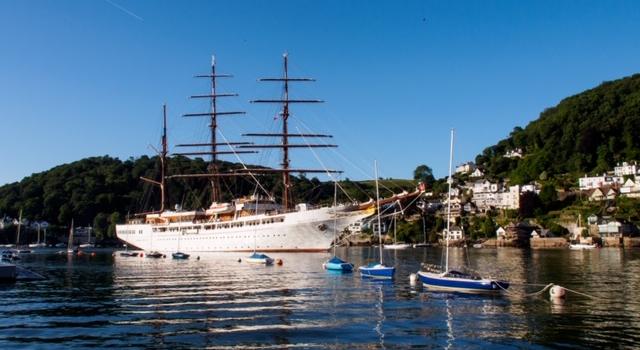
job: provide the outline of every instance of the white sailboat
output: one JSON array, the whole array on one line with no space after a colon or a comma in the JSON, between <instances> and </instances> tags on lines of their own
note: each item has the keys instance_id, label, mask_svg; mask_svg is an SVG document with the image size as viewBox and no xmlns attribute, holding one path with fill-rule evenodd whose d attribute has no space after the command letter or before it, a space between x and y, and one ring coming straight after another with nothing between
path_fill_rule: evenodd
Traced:
<instances>
[{"instance_id":1,"label":"white sailboat","mask_svg":"<svg viewBox=\"0 0 640 350\"><path fill-rule=\"evenodd\" d=\"M431 289L436 290L475 293L500 292L509 288L509 282L483 278L477 275L460 271L449 269L449 250L451 207L451 186L453 182L452 175L453 148L454 136L454 129L451 130L450 153L448 187L447 229L444 233L446 245L445 256L445 265L444 269L428 267L426 271L418 271L418 277L425 287Z\"/></svg>"},{"instance_id":2,"label":"white sailboat","mask_svg":"<svg viewBox=\"0 0 640 350\"><path fill-rule=\"evenodd\" d=\"M68 238L67 249L66 253L69 254L73 254L74 252L73 248L74 230L74 220L72 219Z\"/></svg>"},{"instance_id":3,"label":"white sailboat","mask_svg":"<svg viewBox=\"0 0 640 350\"><path fill-rule=\"evenodd\" d=\"M394 209L393 220L392 218L394 230L394 243L392 244L385 244L384 247L386 249L392 249L397 250L406 249L412 246L411 245L411 244L400 242L399 244L397 241L397 213Z\"/></svg>"},{"instance_id":4,"label":"white sailboat","mask_svg":"<svg viewBox=\"0 0 640 350\"><path fill-rule=\"evenodd\" d=\"M574 243L570 243L569 245L569 249L574 250L591 250L597 248L597 244L582 243L581 240L581 216L582 215L578 214L578 221L577 225L578 229L576 230L577 234L572 237Z\"/></svg>"},{"instance_id":5,"label":"white sailboat","mask_svg":"<svg viewBox=\"0 0 640 350\"><path fill-rule=\"evenodd\" d=\"M85 248L83 249L90 248L94 248L95 246L92 242L91 244L91 239L92 227L89 226L87 229L88 230L88 234L87 243L80 244L79 247L80 248Z\"/></svg>"},{"instance_id":6,"label":"white sailboat","mask_svg":"<svg viewBox=\"0 0 640 350\"><path fill-rule=\"evenodd\" d=\"M423 242L414 244L413 245L414 248L425 247L429 246L428 245L427 240L426 229L425 218L423 213L422 218L423 237Z\"/></svg>"},{"instance_id":7,"label":"white sailboat","mask_svg":"<svg viewBox=\"0 0 640 350\"><path fill-rule=\"evenodd\" d=\"M41 243L41 239L40 236L42 223L38 222L36 222L37 230L37 241L36 243L28 244L29 248L42 248L46 247L46 229L45 227L44 234L44 238L43 238Z\"/></svg>"}]
</instances>

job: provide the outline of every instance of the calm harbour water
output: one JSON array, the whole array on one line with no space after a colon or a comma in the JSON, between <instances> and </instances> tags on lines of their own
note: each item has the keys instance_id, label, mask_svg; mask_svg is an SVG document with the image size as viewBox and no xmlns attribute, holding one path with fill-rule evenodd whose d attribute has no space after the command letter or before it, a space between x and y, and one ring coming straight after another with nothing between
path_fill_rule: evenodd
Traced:
<instances>
[{"instance_id":1,"label":"calm harbour water","mask_svg":"<svg viewBox=\"0 0 640 350\"><path fill-rule=\"evenodd\" d=\"M241 253L200 254L201 260L178 261L170 259L128 258L102 253L92 256L73 256L39 253L24 257L19 264L47 276L47 280L0 285L0 349L23 348L208 348L489 348L640 348L640 250L602 249L592 251L495 249L453 249L450 254L453 264L469 261L469 265L484 273L503 276L511 282L533 284L554 283L592 295L596 300L571 294L562 306L548 302L548 294L531 298L524 295L539 290L543 287L514 285L505 296L473 296L431 292L409 284L409 274L418 270L420 262L440 263L441 250L433 248L419 248L402 251L385 251L385 260L398 268L395 281L391 284L361 280L359 273L339 274L324 271L321 266L329 253L269 254L284 261L284 266L255 266L236 260L249 254ZM375 248L343 248L337 254L358 266L377 257Z\"/></svg>"}]
</instances>

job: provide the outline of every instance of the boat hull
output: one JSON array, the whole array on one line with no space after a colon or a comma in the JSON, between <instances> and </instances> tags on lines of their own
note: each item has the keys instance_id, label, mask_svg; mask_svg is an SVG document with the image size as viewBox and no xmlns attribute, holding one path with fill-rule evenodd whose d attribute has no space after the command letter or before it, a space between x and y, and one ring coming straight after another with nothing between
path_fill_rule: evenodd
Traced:
<instances>
[{"instance_id":1,"label":"boat hull","mask_svg":"<svg viewBox=\"0 0 640 350\"><path fill-rule=\"evenodd\" d=\"M569 249L574 250L588 250L595 249L596 247L596 245L592 244L570 244L569 247Z\"/></svg>"},{"instance_id":2,"label":"boat hull","mask_svg":"<svg viewBox=\"0 0 640 350\"><path fill-rule=\"evenodd\" d=\"M267 252L289 251L294 252L316 252L329 250L334 237L334 229L340 232L349 225L371 215L371 210L347 211L337 211L337 219L334 208L322 208L284 214L244 216L232 221L218 222L181 222L162 224L133 224L117 225L116 229L117 237L128 244L143 250L153 250L168 252L179 250L185 252L209 252L220 251L249 252L257 250Z\"/></svg>"},{"instance_id":3,"label":"boat hull","mask_svg":"<svg viewBox=\"0 0 640 350\"><path fill-rule=\"evenodd\" d=\"M323 267L328 270L334 271L351 272L353 269L353 264L349 263L338 258L334 256L334 257L330 259L323 264Z\"/></svg>"},{"instance_id":4,"label":"boat hull","mask_svg":"<svg viewBox=\"0 0 640 350\"><path fill-rule=\"evenodd\" d=\"M0 280L5 281L11 281L16 279L17 274L17 270L16 266L17 265L0 262Z\"/></svg>"},{"instance_id":5,"label":"boat hull","mask_svg":"<svg viewBox=\"0 0 640 350\"><path fill-rule=\"evenodd\" d=\"M434 290L451 291L469 293L498 293L509 288L509 283L504 281L498 281L487 279L471 279L447 277L440 273L421 272L418 272L419 279L426 288Z\"/></svg>"},{"instance_id":6,"label":"boat hull","mask_svg":"<svg viewBox=\"0 0 640 350\"><path fill-rule=\"evenodd\" d=\"M398 250L407 249L411 247L411 244L392 244L388 245L384 245L383 248L385 249Z\"/></svg>"},{"instance_id":7,"label":"boat hull","mask_svg":"<svg viewBox=\"0 0 640 350\"><path fill-rule=\"evenodd\" d=\"M365 278L382 279L393 279L395 272L395 267L390 267L377 265L375 266L361 266L359 269L361 277Z\"/></svg>"}]
</instances>

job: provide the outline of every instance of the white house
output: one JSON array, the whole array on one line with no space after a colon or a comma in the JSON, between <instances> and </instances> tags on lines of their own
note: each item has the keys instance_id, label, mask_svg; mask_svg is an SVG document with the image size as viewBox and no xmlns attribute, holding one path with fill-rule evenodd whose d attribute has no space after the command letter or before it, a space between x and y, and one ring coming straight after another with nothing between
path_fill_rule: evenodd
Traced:
<instances>
[{"instance_id":1,"label":"white house","mask_svg":"<svg viewBox=\"0 0 640 350\"><path fill-rule=\"evenodd\" d=\"M531 238L543 238L550 237L551 235L549 230L547 229L536 229L531 232Z\"/></svg>"},{"instance_id":2,"label":"white house","mask_svg":"<svg viewBox=\"0 0 640 350\"><path fill-rule=\"evenodd\" d=\"M520 189L521 193L528 192L532 192L538 194L540 193L540 187L535 183L530 184L522 185Z\"/></svg>"},{"instance_id":3,"label":"white house","mask_svg":"<svg viewBox=\"0 0 640 350\"><path fill-rule=\"evenodd\" d=\"M476 167L474 163L472 162L466 162L466 163L459 165L456 167L455 172L457 174L466 174L470 173L476 169Z\"/></svg>"},{"instance_id":4,"label":"white house","mask_svg":"<svg viewBox=\"0 0 640 350\"><path fill-rule=\"evenodd\" d=\"M501 183L492 183L486 180L474 183L472 201L478 209L485 210L491 207L506 209L518 209L520 202L520 185L511 186L507 189L503 189Z\"/></svg>"},{"instance_id":5,"label":"white house","mask_svg":"<svg viewBox=\"0 0 640 350\"><path fill-rule=\"evenodd\" d=\"M614 172L615 176L621 177L627 175L632 175L634 176L638 174L638 168L636 164L630 164L626 162L621 163L623 164L619 164L615 167L614 168Z\"/></svg>"},{"instance_id":6,"label":"white house","mask_svg":"<svg viewBox=\"0 0 640 350\"><path fill-rule=\"evenodd\" d=\"M598 225L598 231L601 237L620 237L621 235L621 228L622 224L618 221L612 220Z\"/></svg>"},{"instance_id":7,"label":"white house","mask_svg":"<svg viewBox=\"0 0 640 350\"><path fill-rule=\"evenodd\" d=\"M579 179L579 186L580 190L589 190L599 188L605 186L618 185L622 185L623 181L623 177L617 176L609 176L605 174L601 176L589 177L585 175L585 177Z\"/></svg>"},{"instance_id":8,"label":"white house","mask_svg":"<svg viewBox=\"0 0 640 350\"><path fill-rule=\"evenodd\" d=\"M480 178L484 176L484 173L478 168L476 168L470 175L470 177L473 177Z\"/></svg>"},{"instance_id":9,"label":"white house","mask_svg":"<svg viewBox=\"0 0 640 350\"><path fill-rule=\"evenodd\" d=\"M464 238L464 233L462 228L457 226L451 226L449 230L448 235L449 240L460 240ZM446 228L445 231L446 233Z\"/></svg>"},{"instance_id":10,"label":"white house","mask_svg":"<svg viewBox=\"0 0 640 350\"><path fill-rule=\"evenodd\" d=\"M521 158L523 157L523 153L521 148L517 148L512 150L507 151L504 155L505 158Z\"/></svg>"},{"instance_id":11,"label":"white house","mask_svg":"<svg viewBox=\"0 0 640 350\"><path fill-rule=\"evenodd\" d=\"M640 183L636 182L631 179L627 179L620 189L620 194L623 196L629 197L636 198L640 197Z\"/></svg>"}]
</instances>

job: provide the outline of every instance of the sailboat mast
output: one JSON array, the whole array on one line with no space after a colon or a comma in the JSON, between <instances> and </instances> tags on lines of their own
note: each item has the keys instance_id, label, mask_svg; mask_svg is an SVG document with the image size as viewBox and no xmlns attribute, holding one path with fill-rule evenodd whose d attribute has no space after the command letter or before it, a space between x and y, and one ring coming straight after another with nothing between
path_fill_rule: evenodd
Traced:
<instances>
[{"instance_id":1,"label":"sailboat mast","mask_svg":"<svg viewBox=\"0 0 640 350\"><path fill-rule=\"evenodd\" d=\"M20 238L22 219L22 209L20 209L19 214L18 225L17 230L16 243L16 247L19 247L20 242Z\"/></svg>"},{"instance_id":2,"label":"sailboat mast","mask_svg":"<svg viewBox=\"0 0 640 350\"><path fill-rule=\"evenodd\" d=\"M394 209L393 225L394 223L394 244L397 244L397 225L396 216L396 212Z\"/></svg>"},{"instance_id":3,"label":"sailboat mast","mask_svg":"<svg viewBox=\"0 0 640 350\"><path fill-rule=\"evenodd\" d=\"M447 220L447 229L445 241L446 241L446 249L445 268L445 272L449 271L448 270L448 266L449 260L448 262L449 252L448 250L449 246L450 230L451 208L451 189L453 180L452 179L452 165L453 155L454 133L454 129L451 129L450 146L449 172L448 181L447 179L448 185L448 197Z\"/></svg>"},{"instance_id":4,"label":"sailboat mast","mask_svg":"<svg viewBox=\"0 0 640 350\"><path fill-rule=\"evenodd\" d=\"M72 217L68 241L68 250L72 250L73 248L73 241L74 225L74 221Z\"/></svg>"},{"instance_id":5,"label":"sailboat mast","mask_svg":"<svg viewBox=\"0 0 640 350\"><path fill-rule=\"evenodd\" d=\"M333 250L334 256L336 255L337 235L337 208L336 210L337 204L337 181L334 180L334 199L333 203L334 217L334 245Z\"/></svg>"},{"instance_id":6,"label":"sailboat mast","mask_svg":"<svg viewBox=\"0 0 640 350\"><path fill-rule=\"evenodd\" d=\"M167 140L167 112L166 103L163 106L163 129L162 140L161 163L161 177L160 181L161 195L161 205L160 212L162 212L168 207L167 203L166 188L166 175L167 163L166 159L168 151Z\"/></svg>"},{"instance_id":7,"label":"sailboat mast","mask_svg":"<svg viewBox=\"0 0 640 350\"><path fill-rule=\"evenodd\" d=\"M375 176L376 194L376 203L377 219L379 238L379 246L380 260L380 264L383 265L383 260L382 239L382 231L380 215L380 206L379 202L380 202L379 194L378 173L377 164L377 160L374 160L374 172Z\"/></svg>"}]
</instances>

